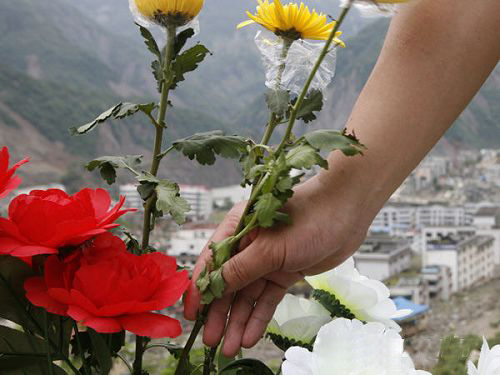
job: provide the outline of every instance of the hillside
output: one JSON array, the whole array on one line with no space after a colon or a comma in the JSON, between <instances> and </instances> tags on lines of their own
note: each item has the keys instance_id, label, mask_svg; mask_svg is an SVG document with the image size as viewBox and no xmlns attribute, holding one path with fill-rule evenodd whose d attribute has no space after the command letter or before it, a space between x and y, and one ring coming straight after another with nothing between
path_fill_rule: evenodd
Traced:
<instances>
[{"instance_id":1,"label":"hillside","mask_svg":"<svg viewBox=\"0 0 500 375\"><path fill-rule=\"evenodd\" d=\"M145 102L156 99L155 85L149 71L150 56L144 47L125 0L88 0L81 2L66 0L39 1L35 0L0 1L0 49L2 53L0 64L0 141L13 149L15 156L31 155L32 163L25 169L30 182L58 181L67 174L68 168L98 155L123 153L148 154L152 133L141 115L120 124L102 128L97 134L76 138L68 136L67 128L85 122L117 102L125 100ZM264 77L259 55L253 40L256 26L237 31L234 26L245 18L244 11L255 7L255 0L210 0L200 17L201 32L191 43L202 41L214 54L172 94L173 107L169 114L168 140L209 129L223 129L229 132L250 135L260 134L267 118L267 110L263 99ZM343 37L349 47L339 53L337 75L328 94L329 99L317 127L342 127L378 55L387 26L387 20L362 19L354 12L345 24ZM447 136L451 143L471 147L499 146L500 128L494 120L499 118L499 72L498 68L475 100ZM220 185L239 181L239 173L232 162L223 162L223 173L211 168L199 168L192 162L177 158L168 162L165 170L182 182ZM309 4L334 14L338 11L336 0L309 0ZM466 141L474 134L474 143Z\"/></svg>"}]
</instances>

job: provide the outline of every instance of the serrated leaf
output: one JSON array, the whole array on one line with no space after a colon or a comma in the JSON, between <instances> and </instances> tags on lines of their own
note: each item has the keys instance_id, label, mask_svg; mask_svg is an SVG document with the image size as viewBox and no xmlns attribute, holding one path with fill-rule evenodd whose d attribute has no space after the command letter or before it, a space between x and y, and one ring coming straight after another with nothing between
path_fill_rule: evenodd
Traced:
<instances>
[{"instance_id":1,"label":"serrated leaf","mask_svg":"<svg viewBox=\"0 0 500 375\"><path fill-rule=\"evenodd\" d=\"M268 107L270 111L281 117L287 112L290 102L290 95L288 91L283 90L279 90L269 89L265 95L266 102Z\"/></svg>"},{"instance_id":2,"label":"serrated leaf","mask_svg":"<svg viewBox=\"0 0 500 375\"><path fill-rule=\"evenodd\" d=\"M93 121L79 127L74 127L70 128L70 133L73 135L82 135L87 133L92 130L98 125L105 122L111 118L120 119L134 114L139 111L143 112L150 115L156 106L154 103L141 104L125 103L120 103L104 112L100 115Z\"/></svg>"},{"instance_id":3,"label":"serrated leaf","mask_svg":"<svg viewBox=\"0 0 500 375\"><path fill-rule=\"evenodd\" d=\"M150 31L146 28L137 23L135 24L140 28L140 32L149 51L155 55L158 59L159 60L161 60L161 53L157 43Z\"/></svg>"},{"instance_id":4,"label":"serrated leaf","mask_svg":"<svg viewBox=\"0 0 500 375\"><path fill-rule=\"evenodd\" d=\"M176 36L174 46L174 56L177 56L183 48L189 38L191 38L195 33L193 28L189 28L182 31Z\"/></svg>"},{"instance_id":5,"label":"serrated leaf","mask_svg":"<svg viewBox=\"0 0 500 375\"><path fill-rule=\"evenodd\" d=\"M210 52L206 47L201 44L197 44L181 54L177 56L172 65L172 69L174 73L174 80L173 85L174 87L177 83L185 80L184 74L196 70L198 66L204 59Z\"/></svg>"},{"instance_id":6,"label":"serrated leaf","mask_svg":"<svg viewBox=\"0 0 500 375\"><path fill-rule=\"evenodd\" d=\"M258 360L249 358L245 358L234 361L230 363L219 371L219 374L223 375L228 373L230 371L236 369L249 370L248 374L269 375L274 375L273 371L262 362Z\"/></svg>"},{"instance_id":7,"label":"serrated leaf","mask_svg":"<svg viewBox=\"0 0 500 375\"><path fill-rule=\"evenodd\" d=\"M247 150L248 140L239 136L227 136L221 131L210 131L212 132L198 133L186 138L173 142L173 146L176 150L180 151L191 160L196 159L201 165L210 165L214 164L217 155L227 158L237 159L248 151Z\"/></svg>"},{"instance_id":8,"label":"serrated leaf","mask_svg":"<svg viewBox=\"0 0 500 375\"><path fill-rule=\"evenodd\" d=\"M297 112L297 119L300 119L307 123L311 122L317 118L314 112L318 112L322 110L323 104L323 94L321 90L311 90L305 98Z\"/></svg>"},{"instance_id":9,"label":"serrated leaf","mask_svg":"<svg viewBox=\"0 0 500 375\"><path fill-rule=\"evenodd\" d=\"M112 117L115 112L121 107L122 103L120 103L104 112L100 115L93 121L79 127L70 128L70 133L73 135L81 135L86 133L94 129L97 125L102 123L106 121Z\"/></svg>"},{"instance_id":10,"label":"serrated leaf","mask_svg":"<svg viewBox=\"0 0 500 375\"><path fill-rule=\"evenodd\" d=\"M282 202L271 193L267 193L260 196L255 204L255 215L257 215L257 220L258 224L262 227L267 228L272 226L278 210L282 207Z\"/></svg>"},{"instance_id":11,"label":"serrated leaf","mask_svg":"<svg viewBox=\"0 0 500 375\"><path fill-rule=\"evenodd\" d=\"M318 165L323 168L327 169L328 165L327 161L320 156L317 150L313 147L309 145L305 144L306 145L299 145L291 149L286 155L286 160L287 164L293 168L298 169L311 169L313 166Z\"/></svg>"},{"instance_id":12,"label":"serrated leaf","mask_svg":"<svg viewBox=\"0 0 500 375\"><path fill-rule=\"evenodd\" d=\"M151 64L151 69L154 77L157 82L157 89L161 94L163 83L163 73L160 61L156 60L154 60Z\"/></svg>"},{"instance_id":13,"label":"serrated leaf","mask_svg":"<svg viewBox=\"0 0 500 375\"><path fill-rule=\"evenodd\" d=\"M345 132L339 132L339 131L324 129L326 130L318 130L305 134L304 137L308 144L321 151L331 152L336 150L340 150L347 156L353 156L358 154L362 154L364 147L355 136L346 134Z\"/></svg>"},{"instance_id":14,"label":"serrated leaf","mask_svg":"<svg viewBox=\"0 0 500 375\"><path fill-rule=\"evenodd\" d=\"M130 155L121 157L117 156L104 156L94 160L90 161L85 167L87 170L92 171L96 169L96 168L100 170L101 177L110 185L116 181L116 176L117 174L116 169L120 168L124 168L132 170L136 170L134 169L141 164L142 160L142 155Z\"/></svg>"},{"instance_id":15,"label":"serrated leaf","mask_svg":"<svg viewBox=\"0 0 500 375\"><path fill-rule=\"evenodd\" d=\"M180 196L179 186L175 183L165 180L161 180L157 185L155 189L157 197L156 207L158 211L170 214L175 222L180 225L185 222L187 213L189 212L191 208L188 202Z\"/></svg>"}]
</instances>

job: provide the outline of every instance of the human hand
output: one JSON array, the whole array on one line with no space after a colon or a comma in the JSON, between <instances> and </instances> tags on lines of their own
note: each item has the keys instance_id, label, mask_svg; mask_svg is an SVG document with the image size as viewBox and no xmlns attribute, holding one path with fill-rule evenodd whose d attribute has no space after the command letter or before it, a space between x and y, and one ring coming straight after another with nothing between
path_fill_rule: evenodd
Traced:
<instances>
[{"instance_id":1,"label":"human hand","mask_svg":"<svg viewBox=\"0 0 500 375\"><path fill-rule=\"evenodd\" d=\"M262 336L278 304L286 293L287 289L306 275L318 274L334 267L341 263L357 249L363 240L370 220L361 221L356 214L359 210L325 185L316 177L297 187L294 195L287 204L285 209L293 221L292 225L269 229L257 229L241 241L239 253L224 265L223 276L226 283L226 291L223 297L212 304L205 325L203 339L205 344L209 346L218 345L224 336L223 354L229 357L236 355L241 347L249 348L255 345ZM195 282L210 256L210 251L206 245L197 263L185 303L185 317L190 320L196 319L200 306L200 297ZM244 208L243 203L236 206L230 211L213 236L212 241L218 242L233 234Z\"/></svg>"}]
</instances>

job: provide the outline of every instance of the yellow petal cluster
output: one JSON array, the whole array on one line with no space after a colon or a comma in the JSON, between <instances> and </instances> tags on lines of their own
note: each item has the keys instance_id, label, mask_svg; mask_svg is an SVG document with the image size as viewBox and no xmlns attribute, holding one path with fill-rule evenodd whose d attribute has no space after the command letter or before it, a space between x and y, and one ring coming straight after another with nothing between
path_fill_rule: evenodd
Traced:
<instances>
[{"instance_id":1,"label":"yellow petal cluster","mask_svg":"<svg viewBox=\"0 0 500 375\"><path fill-rule=\"evenodd\" d=\"M253 23L257 23L278 35L284 37L291 39L300 39L327 40L335 24L335 21L328 22L326 14L318 13L314 10L310 11L308 7L303 3L298 4L292 3L282 5L280 0L275 0L272 4L267 0L257 0L259 4L256 10L256 14L247 11L247 14L250 19L239 24L238 29ZM335 42L344 46L343 42L335 38ZM342 34L337 32L336 37Z\"/></svg>"},{"instance_id":2,"label":"yellow petal cluster","mask_svg":"<svg viewBox=\"0 0 500 375\"><path fill-rule=\"evenodd\" d=\"M204 0L134 0L138 10L146 19L164 26L169 24L173 24L176 26L182 26L190 21L199 14L204 4Z\"/></svg>"}]
</instances>

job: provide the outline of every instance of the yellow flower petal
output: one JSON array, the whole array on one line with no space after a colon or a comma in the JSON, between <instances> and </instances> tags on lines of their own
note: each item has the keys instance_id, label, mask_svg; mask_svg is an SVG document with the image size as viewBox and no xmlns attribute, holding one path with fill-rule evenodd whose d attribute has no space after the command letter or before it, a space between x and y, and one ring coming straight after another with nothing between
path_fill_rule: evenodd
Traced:
<instances>
[{"instance_id":1,"label":"yellow flower petal","mask_svg":"<svg viewBox=\"0 0 500 375\"><path fill-rule=\"evenodd\" d=\"M180 26L187 23L199 14L204 4L204 0L134 0L138 10L141 15L152 22L165 26L170 23Z\"/></svg>"}]
</instances>

